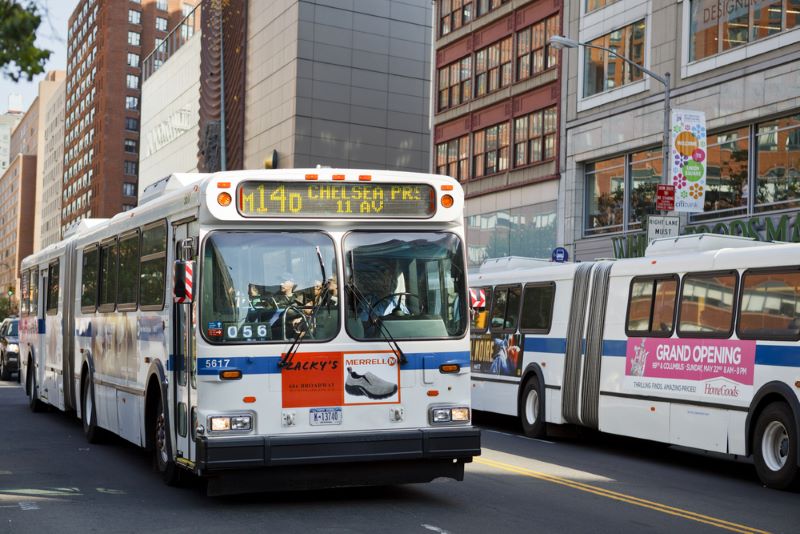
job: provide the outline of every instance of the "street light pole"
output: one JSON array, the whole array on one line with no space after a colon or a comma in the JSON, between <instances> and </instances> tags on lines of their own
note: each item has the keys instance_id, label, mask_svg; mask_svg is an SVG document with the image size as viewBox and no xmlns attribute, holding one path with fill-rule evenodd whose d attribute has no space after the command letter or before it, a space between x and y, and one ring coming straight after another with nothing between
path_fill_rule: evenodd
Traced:
<instances>
[{"instance_id":1,"label":"street light pole","mask_svg":"<svg viewBox=\"0 0 800 534\"><path fill-rule=\"evenodd\" d=\"M562 36L557 35L550 38L550 44L558 49L583 47L596 49L604 51L620 59L643 72L664 85L664 116L662 150L663 161L662 164L662 184L668 184L668 171L671 167L669 158L670 150L670 73L666 73L662 76L640 65L611 49L586 43L582 43Z\"/></svg>"}]
</instances>

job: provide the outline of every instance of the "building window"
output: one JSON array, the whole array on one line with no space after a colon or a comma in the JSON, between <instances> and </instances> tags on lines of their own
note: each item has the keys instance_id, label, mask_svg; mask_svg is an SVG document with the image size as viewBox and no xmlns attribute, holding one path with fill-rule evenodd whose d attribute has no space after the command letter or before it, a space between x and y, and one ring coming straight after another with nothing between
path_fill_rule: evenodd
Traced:
<instances>
[{"instance_id":1,"label":"building window","mask_svg":"<svg viewBox=\"0 0 800 534\"><path fill-rule=\"evenodd\" d=\"M621 231L623 230L623 221L625 181L625 156L613 158L592 163L586 166L586 192L587 206L585 235L591 235Z\"/></svg>"},{"instance_id":2,"label":"building window","mask_svg":"<svg viewBox=\"0 0 800 534\"><path fill-rule=\"evenodd\" d=\"M138 89L139 87L139 78L137 75L131 74L127 74L127 87L130 89Z\"/></svg>"},{"instance_id":3,"label":"building window","mask_svg":"<svg viewBox=\"0 0 800 534\"><path fill-rule=\"evenodd\" d=\"M626 84L643 79L643 72L634 66L627 63L618 57L608 54L604 51L585 47L584 56L584 87L583 96L587 97L617 88ZM641 20L591 41L591 45L608 48L632 60L635 64L644 66L644 55L645 21Z\"/></svg>"},{"instance_id":4,"label":"building window","mask_svg":"<svg viewBox=\"0 0 800 534\"><path fill-rule=\"evenodd\" d=\"M585 0L585 12L588 13L615 3L618 0Z\"/></svg>"},{"instance_id":5,"label":"building window","mask_svg":"<svg viewBox=\"0 0 800 534\"><path fill-rule=\"evenodd\" d=\"M690 12L690 61L700 60L739 46L800 26L800 0L775 0L771 2L757 2L724 4L724 9L719 9L717 0L692 0Z\"/></svg>"},{"instance_id":6,"label":"building window","mask_svg":"<svg viewBox=\"0 0 800 534\"><path fill-rule=\"evenodd\" d=\"M444 67L439 70L439 109L440 111L453 107L470 100L472 89L472 64L471 55Z\"/></svg>"},{"instance_id":7,"label":"building window","mask_svg":"<svg viewBox=\"0 0 800 534\"><path fill-rule=\"evenodd\" d=\"M128 31L128 44L134 46L139 46L140 44L140 33L132 31Z\"/></svg>"},{"instance_id":8,"label":"building window","mask_svg":"<svg viewBox=\"0 0 800 534\"><path fill-rule=\"evenodd\" d=\"M510 0L475 0L476 8L476 16L480 16L484 15L489 12L498 8Z\"/></svg>"},{"instance_id":9,"label":"building window","mask_svg":"<svg viewBox=\"0 0 800 534\"><path fill-rule=\"evenodd\" d=\"M547 69L554 67L558 64L558 51L549 44L550 37L560 34L560 15L554 15L535 24L517 33L517 80L526 79Z\"/></svg>"},{"instance_id":10,"label":"building window","mask_svg":"<svg viewBox=\"0 0 800 534\"><path fill-rule=\"evenodd\" d=\"M557 108L553 106L518 118L514 120L515 130L514 134L515 152L515 167L517 167L550 159L555 157L557 122Z\"/></svg>"},{"instance_id":11,"label":"building window","mask_svg":"<svg viewBox=\"0 0 800 534\"><path fill-rule=\"evenodd\" d=\"M437 173L450 176L460 181L465 181L469 176L469 135L458 138L437 145Z\"/></svg>"},{"instance_id":12,"label":"building window","mask_svg":"<svg viewBox=\"0 0 800 534\"><path fill-rule=\"evenodd\" d=\"M551 201L473 215L465 218L468 263L470 267L479 267L485 259L508 256L549 257L556 244L556 201ZM487 302L491 293L487 291Z\"/></svg>"},{"instance_id":13,"label":"building window","mask_svg":"<svg viewBox=\"0 0 800 534\"><path fill-rule=\"evenodd\" d=\"M757 125L757 171L755 189L755 211L760 212L800 207L800 114Z\"/></svg>"},{"instance_id":14,"label":"building window","mask_svg":"<svg viewBox=\"0 0 800 534\"><path fill-rule=\"evenodd\" d=\"M165 11L168 9L168 1L166 0L157 0L156 3L156 8L160 10Z\"/></svg>"},{"instance_id":15,"label":"building window","mask_svg":"<svg viewBox=\"0 0 800 534\"><path fill-rule=\"evenodd\" d=\"M504 171L508 169L509 157L509 123L502 123L474 133L474 176L479 177Z\"/></svg>"},{"instance_id":16,"label":"building window","mask_svg":"<svg viewBox=\"0 0 800 534\"><path fill-rule=\"evenodd\" d=\"M130 139L125 139L124 142L124 151L130 153L136 153L138 150L138 144L136 140Z\"/></svg>"},{"instance_id":17,"label":"building window","mask_svg":"<svg viewBox=\"0 0 800 534\"><path fill-rule=\"evenodd\" d=\"M473 0L439 0L440 26L440 36L446 35L452 31L454 31L467 24L472 20Z\"/></svg>"},{"instance_id":18,"label":"building window","mask_svg":"<svg viewBox=\"0 0 800 534\"><path fill-rule=\"evenodd\" d=\"M124 183L123 184L123 195L126 196L136 196L136 184L127 182L126 182Z\"/></svg>"},{"instance_id":19,"label":"building window","mask_svg":"<svg viewBox=\"0 0 800 534\"><path fill-rule=\"evenodd\" d=\"M703 214L694 214L692 219L696 221L722 217L742 215L747 214L748 194L749 189L748 185L749 145L749 128L745 127L736 130L728 131L708 136L707 159L707 172L704 210Z\"/></svg>"},{"instance_id":20,"label":"building window","mask_svg":"<svg viewBox=\"0 0 800 534\"><path fill-rule=\"evenodd\" d=\"M509 37L478 51L475 56L476 86L476 96L480 97L488 93L510 84L512 80L512 36Z\"/></svg>"},{"instance_id":21,"label":"building window","mask_svg":"<svg viewBox=\"0 0 800 534\"><path fill-rule=\"evenodd\" d=\"M155 24L156 30L167 32L167 19L162 17L156 17L156 21Z\"/></svg>"},{"instance_id":22,"label":"building window","mask_svg":"<svg viewBox=\"0 0 800 534\"><path fill-rule=\"evenodd\" d=\"M123 204L122 209L123 212L132 210L133 209L137 206L129 204Z\"/></svg>"},{"instance_id":23,"label":"building window","mask_svg":"<svg viewBox=\"0 0 800 534\"><path fill-rule=\"evenodd\" d=\"M139 68L140 57L138 54L129 52L127 54L127 63L129 67Z\"/></svg>"},{"instance_id":24,"label":"building window","mask_svg":"<svg viewBox=\"0 0 800 534\"><path fill-rule=\"evenodd\" d=\"M663 153L661 147L630 154L630 207L628 215L628 229L640 229L648 215L655 214L655 205L657 186L662 182Z\"/></svg>"},{"instance_id":25,"label":"building window","mask_svg":"<svg viewBox=\"0 0 800 534\"><path fill-rule=\"evenodd\" d=\"M133 161L124 161L124 175L137 176L137 162Z\"/></svg>"},{"instance_id":26,"label":"building window","mask_svg":"<svg viewBox=\"0 0 800 534\"><path fill-rule=\"evenodd\" d=\"M141 12L136 10L128 10L128 21L129 23L139 25L141 21Z\"/></svg>"},{"instance_id":27,"label":"building window","mask_svg":"<svg viewBox=\"0 0 800 534\"><path fill-rule=\"evenodd\" d=\"M129 117L125 117L125 129L129 131L138 131L139 129L139 123L138 119Z\"/></svg>"},{"instance_id":28,"label":"building window","mask_svg":"<svg viewBox=\"0 0 800 534\"><path fill-rule=\"evenodd\" d=\"M138 97L130 96L126 96L126 109L131 110L137 110L139 105L139 101Z\"/></svg>"}]
</instances>

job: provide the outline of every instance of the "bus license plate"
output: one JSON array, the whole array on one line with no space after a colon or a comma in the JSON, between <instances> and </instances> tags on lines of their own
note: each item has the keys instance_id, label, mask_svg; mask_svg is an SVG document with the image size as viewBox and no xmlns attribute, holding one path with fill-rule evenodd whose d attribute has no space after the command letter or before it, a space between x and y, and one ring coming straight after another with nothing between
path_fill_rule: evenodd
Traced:
<instances>
[{"instance_id":1,"label":"bus license plate","mask_svg":"<svg viewBox=\"0 0 800 534\"><path fill-rule=\"evenodd\" d=\"M342 411L341 407L335 407L331 408L314 408L310 409L310 425L314 426L323 425L338 425L342 423Z\"/></svg>"}]
</instances>

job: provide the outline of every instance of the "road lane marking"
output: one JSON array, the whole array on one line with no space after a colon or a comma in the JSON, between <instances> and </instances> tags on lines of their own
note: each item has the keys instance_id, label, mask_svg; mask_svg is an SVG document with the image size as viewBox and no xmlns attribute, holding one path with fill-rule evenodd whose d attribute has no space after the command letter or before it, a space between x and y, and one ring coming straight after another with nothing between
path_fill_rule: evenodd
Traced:
<instances>
[{"instance_id":1,"label":"road lane marking","mask_svg":"<svg viewBox=\"0 0 800 534\"><path fill-rule=\"evenodd\" d=\"M675 507L617 492L600 487L587 484L513 465L481 457L477 457L472 460L479 464L561 485L589 493L667 514L706 524L730 531L745 534L769 534L768 531L761 530Z\"/></svg>"},{"instance_id":2,"label":"road lane marking","mask_svg":"<svg viewBox=\"0 0 800 534\"><path fill-rule=\"evenodd\" d=\"M449 532L433 525L425 524L420 525L425 529L436 532L440 534L450 534Z\"/></svg>"}]
</instances>

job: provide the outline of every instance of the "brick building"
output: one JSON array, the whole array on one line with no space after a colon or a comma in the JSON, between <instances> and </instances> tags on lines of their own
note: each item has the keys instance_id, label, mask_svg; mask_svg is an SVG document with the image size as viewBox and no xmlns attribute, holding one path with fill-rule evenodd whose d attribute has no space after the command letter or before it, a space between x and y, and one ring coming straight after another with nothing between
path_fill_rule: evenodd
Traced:
<instances>
[{"instance_id":1,"label":"brick building","mask_svg":"<svg viewBox=\"0 0 800 534\"><path fill-rule=\"evenodd\" d=\"M435 41L434 170L458 178L465 188L468 255L470 266L475 267L487 258L514 255L537 257L549 256L557 240L556 208L559 180L560 53L549 46L548 37L561 33L561 2L537 0L436 0L435 5Z\"/></svg>"},{"instance_id":2,"label":"brick building","mask_svg":"<svg viewBox=\"0 0 800 534\"><path fill-rule=\"evenodd\" d=\"M61 214L62 232L72 223L88 217L108 217L136 206L137 195L141 83L141 62L144 56L167 36L168 30L183 18L184 6L193 6L195 2L175 0L82 0L70 16L68 34L63 190Z\"/></svg>"}]
</instances>

